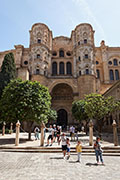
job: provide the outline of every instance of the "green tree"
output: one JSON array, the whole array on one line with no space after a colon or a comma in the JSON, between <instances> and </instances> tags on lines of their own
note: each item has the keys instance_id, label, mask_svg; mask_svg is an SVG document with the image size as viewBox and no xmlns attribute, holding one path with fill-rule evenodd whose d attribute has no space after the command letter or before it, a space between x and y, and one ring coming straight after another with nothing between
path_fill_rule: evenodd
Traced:
<instances>
[{"instance_id":1,"label":"green tree","mask_svg":"<svg viewBox=\"0 0 120 180\"><path fill-rule=\"evenodd\" d=\"M114 111L115 111L115 109L120 107L118 102L115 101L112 97L108 97L106 98L103 96L99 94L91 93L93 94L86 95L85 98L85 111L87 115L89 118L90 119L95 119L97 123L97 125L99 132L101 132L104 121L104 117L108 115Z\"/></svg>"},{"instance_id":2,"label":"green tree","mask_svg":"<svg viewBox=\"0 0 120 180\"><path fill-rule=\"evenodd\" d=\"M11 122L15 122L18 120L23 121L27 121L28 125L29 135L29 139L31 139L31 128L34 121L38 122L36 123L41 123L42 121L45 123L47 122L50 109L51 101L51 96L50 96L47 88L39 83L40 82L25 81L19 80L21 79L15 79L17 80L12 80L4 90L2 97L0 101L0 118L4 121Z\"/></svg>"},{"instance_id":3,"label":"green tree","mask_svg":"<svg viewBox=\"0 0 120 180\"><path fill-rule=\"evenodd\" d=\"M50 121L55 122L57 118L57 114L56 110L50 109L48 116L49 123L50 122L52 122Z\"/></svg>"},{"instance_id":4,"label":"green tree","mask_svg":"<svg viewBox=\"0 0 120 180\"><path fill-rule=\"evenodd\" d=\"M5 55L1 68L0 77L0 97L1 97L3 90L7 85L10 81L11 80L16 78L16 68L15 64L14 57L13 53L9 53Z\"/></svg>"},{"instance_id":5,"label":"green tree","mask_svg":"<svg viewBox=\"0 0 120 180\"><path fill-rule=\"evenodd\" d=\"M84 99L82 100L74 101L72 104L72 114L75 119L81 123L83 120L86 121L86 128L85 126L86 133L87 135L87 129L88 121L88 117L85 111L85 100Z\"/></svg>"}]
</instances>

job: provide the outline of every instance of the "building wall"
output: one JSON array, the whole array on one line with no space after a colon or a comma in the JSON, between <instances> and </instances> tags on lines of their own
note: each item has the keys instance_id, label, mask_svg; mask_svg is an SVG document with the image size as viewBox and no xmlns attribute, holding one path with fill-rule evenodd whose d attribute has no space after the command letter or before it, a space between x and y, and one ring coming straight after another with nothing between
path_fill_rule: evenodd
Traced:
<instances>
[{"instance_id":1,"label":"building wall","mask_svg":"<svg viewBox=\"0 0 120 180\"><path fill-rule=\"evenodd\" d=\"M52 94L55 87L60 86L61 91L58 91L59 100L55 100L52 104L54 109L58 110L61 108L66 109L68 116L68 123L74 123L71 113L72 102L77 99L81 99L85 97L83 96L90 93L95 92L103 94L119 79L120 69L120 47L112 47L106 46L104 41L102 40L99 47L95 47L94 40L94 31L91 25L86 23L80 24L71 32L71 37L67 37L61 36L53 38L52 32L46 25L41 23L38 23L33 25L30 31L30 44L28 48L26 48L22 45L15 45L15 49L6 51L4 52L0 52L0 68L5 55L5 54L9 52L13 52L18 73L18 77L22 78L23 80L27 80L38 81L42 84L48 87L50 94L51 92L52 97L56 93ZM67 102L68 94L60 95L63 90L62 85L66 88L70 86L72 99ZM66 100L62 100L63 96ZM111 73L111 80L110 77L110 71Z\"/></svg>"}]
</instances>

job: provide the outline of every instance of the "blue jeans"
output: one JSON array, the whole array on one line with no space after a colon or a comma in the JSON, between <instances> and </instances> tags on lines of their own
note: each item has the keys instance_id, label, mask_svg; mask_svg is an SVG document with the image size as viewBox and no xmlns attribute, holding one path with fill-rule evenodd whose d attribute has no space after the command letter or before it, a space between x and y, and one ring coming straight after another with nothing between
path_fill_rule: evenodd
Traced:
<instances>
[{"instance_id":1,"label":"blue jeans","mask_svg":"<svg viewBox=\"0 0 120 180\"><path fill-rule=\"evenodd\" d=\"M102 152L99 150L95 150L96 157L96 161L99 162L99 158L100 156L100 160L103 164Z\"/></svg>"}]
</instances>

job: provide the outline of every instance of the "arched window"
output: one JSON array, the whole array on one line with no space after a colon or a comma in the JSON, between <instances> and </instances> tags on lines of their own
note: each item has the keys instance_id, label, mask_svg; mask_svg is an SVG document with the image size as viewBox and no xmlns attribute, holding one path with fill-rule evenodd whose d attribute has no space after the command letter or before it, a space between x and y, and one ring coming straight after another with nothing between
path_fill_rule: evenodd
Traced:
<instances>
[{"instance_id":1,"label":"arched window","mask_svg":"<svg viewBox=\"0 0 120 180\"><path fill-rule=\"evenodd\" d=\"M57 64L58 63L54 62L52 64L52 75L57 75Z\"/></svg>"},{"instance_id":2,"label":"arched window","mask_svg":"<svg viewBox=\"0 0 120 180\"><path fill-rule=\"evenodd\" d=\"M116 80L119 80L119 71L117 70L115 70L115 76Z\"/></svg>"},{"instance_id":3,"label":"arched window","mask_svg":"<svg viewBox=\"0 0 120 180\"><path fill-rule=\"evenodd\" d=\"M37 59L40 59L40 54L37 54Z\"/></svg>"},{"instance_id":4,"label":"arched window","mask_svg":"<svg viewBox=\"0 0 120 180\"><path fill-rule=\"evenodd\" d=\"M59 67L59 74L62 74L60 75L64 74L64 63L62 62L60 62Z\"/></svg>"},{"instance_id":5,"label":"arched window","mask_svg":"<svg viewBox=\"0 0 120 180\"><path fill-rule=\"evenodd\" d=\"M114 75L113 70L111 70L109 71L110 79L110 80L114 80Z\"/></svg>"},{"instance_id":6,"label":"arched window","mask_svg":"<svg viewBox=\"0 0 120 180\"><path fill-rule=\"evenodd\" d=\"M36 74L40 74L40 71L38 67L36 70Z\"/></svg>"},{"instance_id":7,"label":"arched window","mask_svg":"<svg viewBox=\"0 0 120 180\"><path fill-rule=\"evenodd\" d=\"M87 44L87 39L84 39L84 44Z\"/></svg>"},{"instance_id":8,"label":"arched window","mask_svg":"<svg viewBox=\"0 0 120 180\"><path fill-rule=\"evenodd\" d=\"M116 66L118 66L118 60L117 59L113 59L113 64Z\"/></svg>"},{"instance_id":9,"label":"arched window","mask_svg":"<svg viewBox=\"0 0 120 180\"><path fill-rule=\"evenodd\" d=\"M100 73L99 69L96 70L97 76L97 78L100 78Z\"/></svg>"},{"instance_id":10,"label":"arched window","mask_svg":"<svg viewBox=\"0 0 120 180\"><path fill-rule=\"evenodd\" d=\"M88 59L88 54L85 54L85 59Z\"/></svg>"},{"instance_id":11,"label":"arched window","mask_svg":"<svg viewBox=\"0 0 120 180\"><path fill-rule=\"evenodd\" d=\"M64 57L64 52L65 51L61 50L59 52L59 57Z\"/></svg>"},{"instance_id":12,"label":"arched window","mask_svg":"<svg viewBox=\"0 0 120 180\"><path fill-rule=\"evenodd\" d=\"M38 39L38 43L41 43L41 39Z\"/></svg>"},{"instance_id":13,"label":"arched window","mask_svg":"<svg viewBox=\"0 0 120 180\"><path fill-rule=\"evenodd\" d=\"M89 69L86 69L86 74L89 74Z\"/></svg>"},{"instance_id":14,"label":"arched window","mask_svg":"<svg viewBox=\"0 0 120 180\"><path fill-rule=\"evenodd\" d=\"M72 73L72 66L70 62L67 62L66 66L66 70L68 71L66 71L68 75L71 75Z\"/></svg>"}]
</instances>

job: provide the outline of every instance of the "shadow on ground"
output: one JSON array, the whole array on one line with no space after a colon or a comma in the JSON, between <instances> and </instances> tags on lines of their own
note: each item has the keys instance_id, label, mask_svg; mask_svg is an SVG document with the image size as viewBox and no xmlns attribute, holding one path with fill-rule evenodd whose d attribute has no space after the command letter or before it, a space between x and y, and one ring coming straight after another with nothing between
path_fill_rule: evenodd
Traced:
<instances>
[{"instance_id":1,"label":"shadow on ground","mask_svg":"<svg viewBox=\"0 0 120 180\"><path fill-rule=\"evenodd\" d=\"M15 144L15 138L7 138L3 139L0 139L0 145L14 144ZM20 139L19 143L21 144L26 142L30 140L26 139Z\"/></svg>"}]
</instances>

